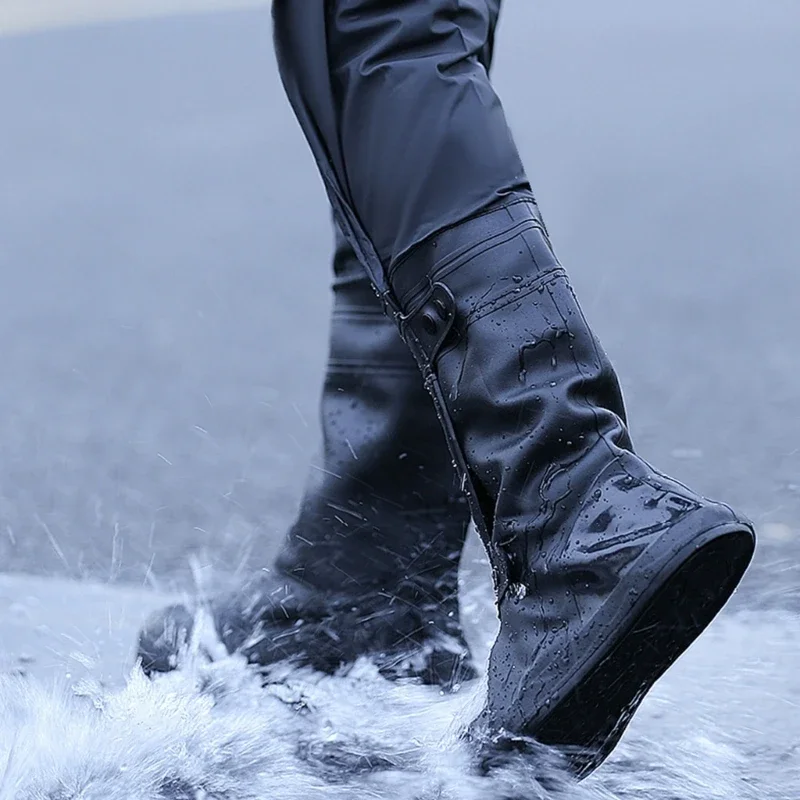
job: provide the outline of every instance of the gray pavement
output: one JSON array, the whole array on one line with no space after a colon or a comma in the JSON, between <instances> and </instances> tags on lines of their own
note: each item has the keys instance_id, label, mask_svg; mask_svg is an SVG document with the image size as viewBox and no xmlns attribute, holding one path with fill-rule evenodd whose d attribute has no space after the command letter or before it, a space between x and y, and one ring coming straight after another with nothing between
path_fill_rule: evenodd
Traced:
<instances>
[{"instance_id":1,"label":"gray pavement","mask_svg":"<svg viewBox=\"0 0 800 800\"><path fill-rule=\"evenodd\" d=\"M324 194L278 83L265 9L98 26L0 39L0 573L0 653L0 672L124 685L135 630L144 614L171 598L138 586L171 588L264 563L290 519L319 440L315 412L325 354L329 235ZM799 260L800 9L794 0L682 0L657 6L635 0L508 1L495 77L562 258L568 264L585 308L622 375L638 449L666 471L749 512L762 532L758 563L736 608L728 611L650 694L614 758L574 797L787 798L798 797L797 565L800 561ZM531 788L527 766L492 784L442 761L439 743L459 701L364 679L289 677L289 688L311 699L312 715L295 715L284 695L245 690L243 672L222 670L211 682L144 685L135 680L115 693L79 697L0 679L0 761L7 762L0 790L97 777L94 797L164 796L160 789L227 784L230 797L524 797ZM465 626L479 657L485 656L494 628L486 571L473 540L463 604ZM402 769L384 783L367 772L338 787L310 778L296 740L324 759L401 758ZM220 695L210 704L202 686Z\"/></svg>"},{"instance_id":2,"label":"gray pavement","mask_svg":"<svg viewBox=\"0 0 800 800\"><path fill-rule=\"evenodd\" d=\"M135 660L136 634L148 614L177 598L127 586L15 574L0 574L0 708L3 701L3 678L10 675L25 675L47 685L54 681L70 686L88 680L97 680L108 686L118 687L125 684ZM4 719L0 726L0 739L7 726Z\"/></svg>"},{"instance_id":3,"label":"gray pavement","mask_svg":"<svg viewBox=\"0 0 800 800\"><path fill-rule=\"evenodd\" d=\"M65 27L73 27L102 22L137 19L245 8L266 7L266 0L116 0L112 3L101 0L0 0L0 35L12 34Z\"/></svg>"},{"instance_id":4,"label":"gray pavement","mask_svg":"<svg viewBox=\"0 0 800 800\"><path fill-rule=\"evenodd\" d=\"M0 38L0 570L185 586L190 555L225 572L264 562L291 516L317 445L316 404L325 350L330 235L325 199L310 156L283 97L274 64L266 9L89 27ZM500 34L496 80L561 256L572 273L586 311L620 370L638 449L662 469L749 512L763 530L761 563L776 598L792 592L800 518L800 388L799 155L800 11L794 2L678 2L655 9L629 0L537 2L509 3Z\"/></svg>"}]
</instances>

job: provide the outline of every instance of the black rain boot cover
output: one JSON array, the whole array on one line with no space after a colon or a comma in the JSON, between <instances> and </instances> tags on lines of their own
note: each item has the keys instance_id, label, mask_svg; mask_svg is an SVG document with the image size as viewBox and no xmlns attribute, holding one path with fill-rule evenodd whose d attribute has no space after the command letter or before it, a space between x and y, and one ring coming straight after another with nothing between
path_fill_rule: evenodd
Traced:
<instances>
[{"instance_id":1,"label":"black rain boot cover","mask_svg":"<svg viewBox=\"0 0 800 800\"><path fill-rule=\"evenodd\" d=\"M655 599L653 594L699 547L723 534L737 537L728 566L721 561L707 605L711 615L718 592L728 597L752 553L753 529L726 506L709 501L662 474L634 454L626 426L622 397L612 365L586 322L564 271L553 252L533 201L516 197L426 241L388 269L398 320L438 406L494 570L501 628L490 659L487 704L480 723L488 730L530 735L548 742L547 715L609 654L605 648ZM606 755L618 735L598 722L592 735L604 741L576 742L594 749L591 766ZM609 725L619 726L616 716L627 719L640 698L639 694L609 715ZM645 675L630 678L643 686L672 658L671 651ZM708 621L698 612L698 622L686 626L687 638ZM552 737L558 744L574 734L559 729Z\"/></svg>"}]
</instances>

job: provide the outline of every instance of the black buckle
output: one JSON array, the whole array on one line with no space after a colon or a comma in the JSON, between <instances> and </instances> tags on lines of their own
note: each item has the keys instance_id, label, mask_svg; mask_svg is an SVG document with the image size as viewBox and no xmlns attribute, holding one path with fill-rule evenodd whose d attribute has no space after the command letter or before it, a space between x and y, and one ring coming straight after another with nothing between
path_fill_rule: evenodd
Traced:
<instances>
[{"instance_id":1,"label":"black buckle","mask_svg":"<svg viewBox=\"0 0 800 800\"><path fill-rule=\"evenodd\" d=\"M454 296L446 285L437 282L433 285L427 298L417 310L412 313L400 316L400 327L405 340L414 351L421 364L428 369L432 366L443 344L451 331L456 319L456 304Z\"/></svg>"}]
</instances>

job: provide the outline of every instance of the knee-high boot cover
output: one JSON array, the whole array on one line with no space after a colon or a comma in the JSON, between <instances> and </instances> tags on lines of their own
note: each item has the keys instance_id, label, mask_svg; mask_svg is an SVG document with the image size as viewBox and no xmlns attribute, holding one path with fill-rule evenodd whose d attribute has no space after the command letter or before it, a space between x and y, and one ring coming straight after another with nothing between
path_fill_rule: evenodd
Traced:
<instances>
[{"instance_id":1,"label":"knee-high boot cover","mask_svg":"<svg viewBox=\"0 0 800 800\"><path fill-rule=\"evenodd\" d=\"M499 3L486 0L447 1L275 0L273 6L279 67L289 99L313 151L337 218L415 357L433 397L495 575L501 630L490 656L486 706L469 731L474 739L501 749L534 738L568 751L577 774L585 775L607 757L648 688L703 630L735 589L753 553L752 526L725 506L705 499L654 469L632 451L615 373L587 323L542 225L501 106L482 60L495 30ZM536 102L536 78L527 82L531 102Z\"/></svg>"},{"instance_id":2,"label":"knee-high boot cover","mask_svg":"<svg viewBox=\"0 0 800 800\"><path fill-rule=\"evenodd\" d=\"M739 582L754 550L752 526L728 507L708 500L659 472L633 452L618 383L611 364L588 325L531 199L519 196L434 236L389 268L396 318L436 401L493 566L501 627L489 659L487 703L471 734L496 746L511 746L525 736L566 749L578 774L586 774L609 754L647 690L716 615Z\"/></svg>"}]
</instances>

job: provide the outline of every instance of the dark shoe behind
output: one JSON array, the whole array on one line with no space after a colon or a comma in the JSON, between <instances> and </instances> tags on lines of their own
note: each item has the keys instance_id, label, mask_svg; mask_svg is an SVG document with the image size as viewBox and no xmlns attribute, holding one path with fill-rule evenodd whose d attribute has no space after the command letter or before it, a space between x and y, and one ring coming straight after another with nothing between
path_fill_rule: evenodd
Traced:
<instances>
[{"instance_id":1,"label":"dark shoe behind","mask_svg":"<svg viewBox=\"0 0 800 800\"><path fill-rule=\"evenodd\" d=\"M475 674L459 623L457 592L458 565L470 514L457 480L436 413L413 358L380 305L350 247L338 236L335 262L334 302L329 362L322 397L323 461L313 468L298 519L286 537L273 569L258 575L234 591L211 598L207 603L219 637L230 652L242 650L253 663L264 665L286 658L330 672L364 654L374 658L385 675L417 677L428 683L453 685ZM181 605L152 617L141 634L139 652L146 672L173 670L181 644L189 640L194 613Z\"/></svg>"}]
</instances>

